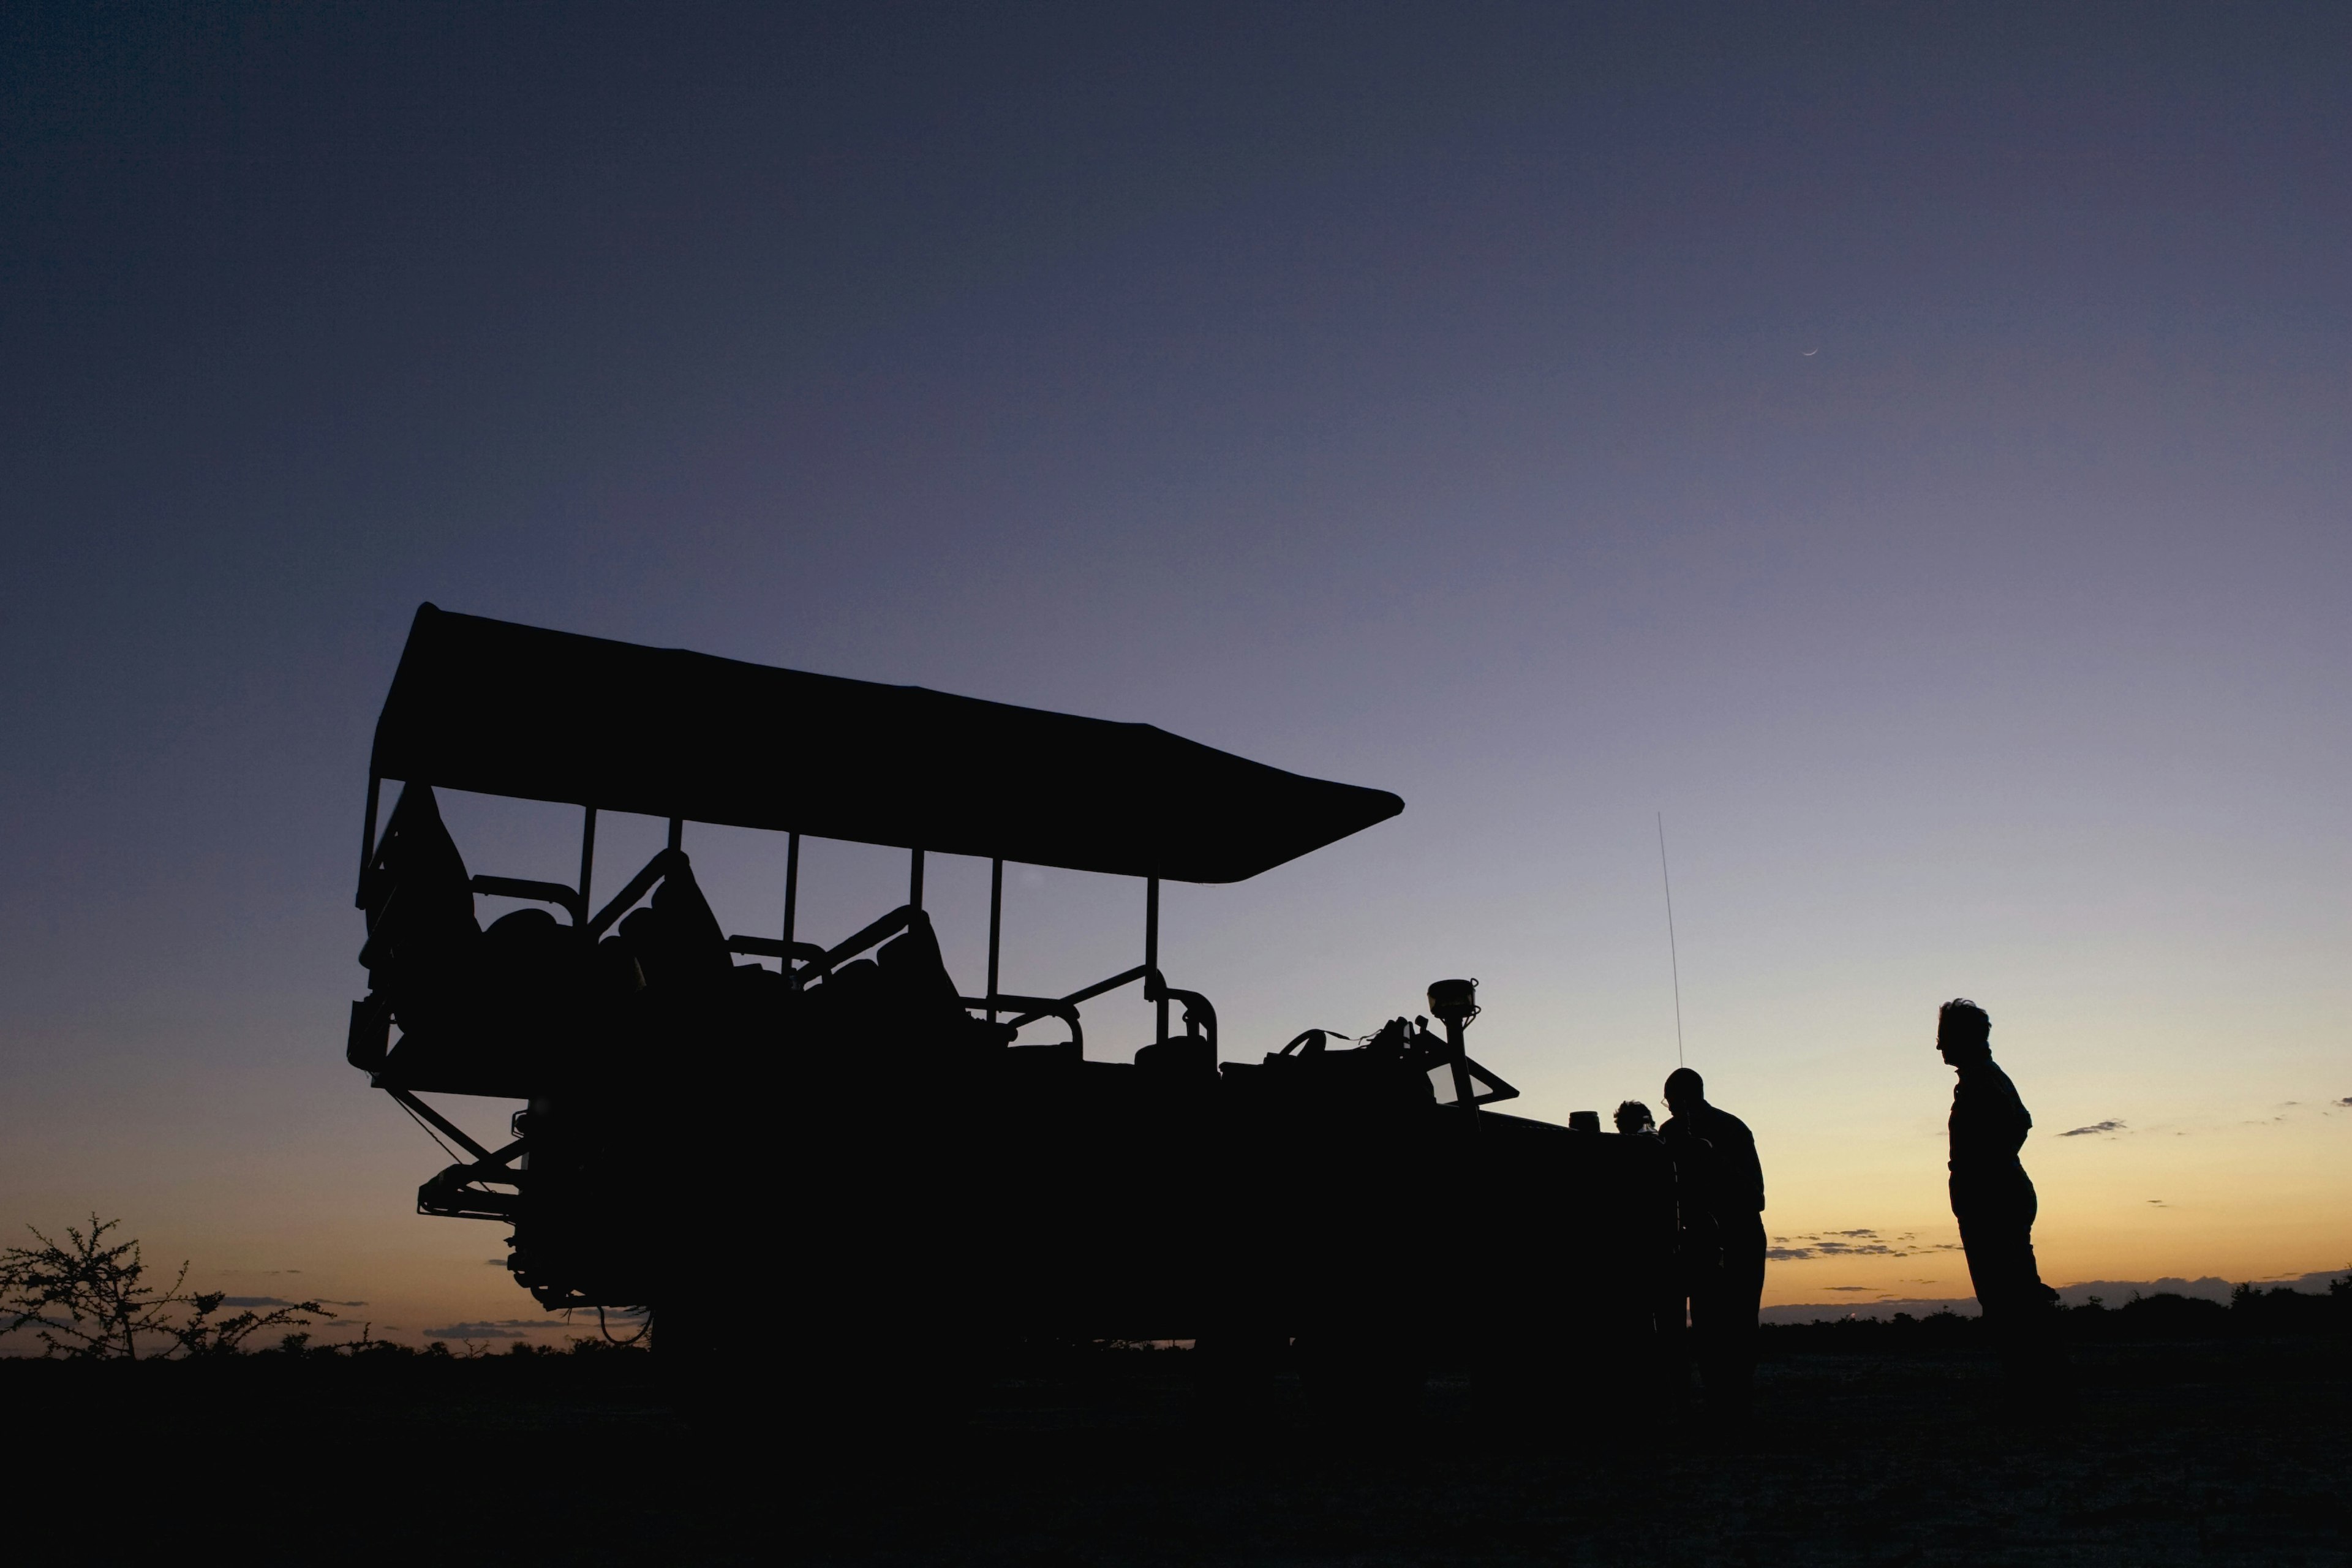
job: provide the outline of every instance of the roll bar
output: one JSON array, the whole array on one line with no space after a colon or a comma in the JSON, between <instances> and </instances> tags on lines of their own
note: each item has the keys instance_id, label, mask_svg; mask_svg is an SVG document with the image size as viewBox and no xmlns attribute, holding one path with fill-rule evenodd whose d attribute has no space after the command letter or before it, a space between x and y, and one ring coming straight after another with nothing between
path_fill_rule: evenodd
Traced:
<instances>
[{"instance_id":1,"label":"roll bar","mask_svg":"<svg viewBox=\"0 0 2352 1568\"><path fill-rule=\"evenodd\" d=\"M918 911L912 904L899 907L874 921L833 948L817 950L818 955L790 973L790 981L796 989L811 980L826 976L836 966L908 928Z\"/></svg>"},{"instance_id":2,"label":"roll bar","mask_svg":"<svg viewBox=\"0 0 2352 1568\"><path fill-rule=\"evenodd\" d=\"M591 941L598 938L645 897L654 885L677 867L686 863L683 852L673 846L656 853L640 871L603 908L587 926L587 933Z\"/></svg>"},{"instance_id":3,"label":"roll bar","mask_svg":"<svg viewBox=\"0 0 2352 1568\"><path fill-rule=\"evenodd\" d=\"M508 897L558 905L571 914L574 926L583 924L584 900L576 889L561 884L489 875L474 875L469 879L470 889L475 893Z\"/></svg>"},{"instance_id":4,"label":"roll bar","mask_svg":"<svg viewBox=\"0 0 2352 1568\"><path fill-rule=\"evenodd\" d=\"M995 1024L1003 1012L1017 1014L1005 1026L1013 1031L1050 1016L1068 1024L1073 1046L1084 1042L1078 1005L1138 980L1144 982L1144 997L1156 1007L1155 1041L1168 1040L1170 1003L1181 1005L1186 1036L1207 1038L1213 1056L1219 1040L1215 1008L1202 994L1168 985L1158 966L1160 878L1146 876L1144 963L1060 997L1047 998L1002 992L999 985L1004 858L991 859L986 996L958 999ZM797 831L789 834L782 938L731 934L725 942L731 954L779 958L793 990L827 977L841 965L908 929L921 913L926 855L919 847L909 852L908 900L830 948L795 939L801 837ZM667 843L592 916L587 915L599 811L583 807L580 886L479 873L469 878L469 891L553 904L570 913L573 925L591 942L599 940L666 877L689 864L682 847L684 818L669 818ZM355 1064L381 1060L385 1020L355 1005L348 1055ZM363 825L363 870L375 853L383 773L371 771ZM373 1054L362 1047L375 1041Z\"/></svg>"},{"instance_id":5,"label":"roll bar","mask_svg":"<svg viewBox=\"0 0 2352 1568\"><path fill-rule=\"evenodd\" d=\"M1071 1033L1070 1045L1083 1050L1083 1030L1076 1005L1067 999L1047 999L997 993L986 999L959 998L962 1005L975 1011L993 1012L1018 1008L1025 1010L1020 1021L1001 1025L1009 1039L1023 1025L1047 1016L1057 1017L1066 1024Z\"/></svg>"}]
</instances>

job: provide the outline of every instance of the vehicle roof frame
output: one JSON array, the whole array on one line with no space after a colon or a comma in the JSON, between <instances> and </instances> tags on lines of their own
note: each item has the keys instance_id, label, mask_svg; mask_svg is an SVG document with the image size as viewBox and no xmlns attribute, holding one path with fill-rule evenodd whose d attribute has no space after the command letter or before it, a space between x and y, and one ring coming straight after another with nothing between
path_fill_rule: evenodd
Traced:
<instances>
[{"instance_id":1,"label":"vehicle roof frame","mask_svg":"<svg viewBox=\"0 0 2352 1568\"><path fill-rule=\"evenodd\" d=\"M1143 963L1061 998L1006 994L1000 990L1004 857L991 858L985 997L962 999L993 1024L1004 1011L1020 1011L1014 1028L1048 1016L1063 1016L1079 1037L1075 1008L1080 1003L1140 979L1155 1009L1155 1044L1169 1040L1170 1001L1189 999L1209 1016L1213 1037L1214 1012L1198 994L1169 990L1159 968L1160 878L1146 877ZM781 940L730 934L729 949L737 954L777 957L786 978L797 988L905 929L912 915L922 912L927 852L919 847L909 850L908 901L830 949L797 940L798 889L803 833L786 829L786 871ZM549 902L565 909L592 942L640 901L683 855L684 818L668 818L667 845L591 917L598 807L583 806L579 878L577 887L478 873L468 878L471 892ZM367 904L366 879L377 850L383 776L371 773L367 793L359 906ZM1188 1028L1193 1021L1193 1008L1187 1006Z\"/></svg>"},{"instance_id":2,"label":"vehicle roof frame","mask_svg":"<svg viewBox=\"0 0 2352 1568\"><path fill-rule=\"evenodd\" d=\"M1286 772L1155 728L592 637L443 611L420 605L375 729L370 774L494 795L1096 872L1209 883L1243 880L1399 814L1404 803L1391 793Z\"/></svg>"}]
</instances>

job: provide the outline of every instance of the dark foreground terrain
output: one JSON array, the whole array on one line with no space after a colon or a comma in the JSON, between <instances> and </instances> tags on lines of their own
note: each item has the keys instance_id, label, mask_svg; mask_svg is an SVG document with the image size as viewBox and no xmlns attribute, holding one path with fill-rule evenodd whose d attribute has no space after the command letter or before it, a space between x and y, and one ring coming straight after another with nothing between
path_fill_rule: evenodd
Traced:
<instances>
[{"instance_id":1,"label":"dark foreground terrain","mask_svg":"<svg viewBox=\"0 0 2352 1568\"><path fill-rule=\"evenodd\" d=\"M187 1554L244 1562L1045 1563L2342 1563L2352 1561L2352 1388L2343 1339L2305 1335L2078 1345L2074 1408L2010 1406L1990 1360L1967 1337L1769 1330L1755 1421L1742 1435L1716 1434L1680 1410L1586 1408L1549 1433L1496 1431L1456 1381L1434 1381L1420 1418L1390 1433L1318 1427L1286 1383L1272 1407L1237 1424L1204 1425L1191 1397L1187 1352L1093 1350L1037 1357L991 1382L955 1420L813 1428L786 1405L748 1398L698 1424L673 1413L648 1357L634 1354L456 1359L248 1356L207 1365L0 1363L10 1458L5 1539L14 1563L153 1561Z\"/></svg>"}]
</instances>

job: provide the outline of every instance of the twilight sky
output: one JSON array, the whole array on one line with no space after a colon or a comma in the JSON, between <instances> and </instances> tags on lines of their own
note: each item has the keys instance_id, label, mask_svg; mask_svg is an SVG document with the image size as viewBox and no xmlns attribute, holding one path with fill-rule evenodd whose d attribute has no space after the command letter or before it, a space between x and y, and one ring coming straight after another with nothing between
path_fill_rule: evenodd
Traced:
<instances>
[{"instance_id":1,"label":"twilight sky","mask_svg":"<svg viewBox=\"0 0 2352 1568\"><path fill-rule=\"evenodd\" d=\"M105 1212L226 1289L340 1300L400 1334L537 1317L491 1258L505 1231L410 1212L438 1152L340 1058L362 926L350 904L368 737L416 604L1158 725L1269 763L1401 793L1404 816L1248 884L1169 889L1164 965L1219 1002L1229 1057L1252 1058L1309 1025L1370 1029L1444 973L1483 980L1472 1046L1549 1118L1656 1093L1676 1054L1654 813L1671 844L1688 1060L1759 1134L1780 1238L1768 1302L1967 1294L1941 1183L1949 1075L1931 1051L1936 1003L1972 994L2032 1110L2048 1278L2284 1277L2352 1262L2352 840L2342 815L2351 759L2352 10L2315 6L1217 6L11 8L0 49L0 1226ZM1034 870L1009 879L1007 987L1065 990L1135 961L1141 895L1130 883ZM561 878L575 855L572 814L451 796L447 815L476 869ZM898 900L897 855L812 845L803 930L837 938ZM709 829L687 842L730 930L774 926L782 846ZM977 989L986 868L933 861L930 900L960 977ZM659 826L606 821L599 862L615 879ZM1146 1037L1140 1004L1088 1026L1110 1056Z\"/></svg>"}]
</instances>

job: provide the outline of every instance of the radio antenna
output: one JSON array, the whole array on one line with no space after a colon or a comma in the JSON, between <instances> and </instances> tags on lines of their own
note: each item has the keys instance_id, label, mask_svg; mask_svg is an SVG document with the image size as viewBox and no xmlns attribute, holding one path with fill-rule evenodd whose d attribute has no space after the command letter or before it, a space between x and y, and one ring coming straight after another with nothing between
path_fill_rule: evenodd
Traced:
<instances>
[{"instance_id":1,"label":"radio antenna","mask_svg":"<svg viewBox=\"0 0 2352 1568\"><path fill-rule=\"evenodd\" d=\"M1679 995L1678 953L1676 947L1665 840L1663 826L1663 814L1661 810L1657 815L1657 828L1661 857L1661 868L1668 921L1670 948L1670 971L1673 977L1677 1043L1677 1068L1685 1065L1685 1054L1682 1015Z\"/></svg>"}]
</instances>

